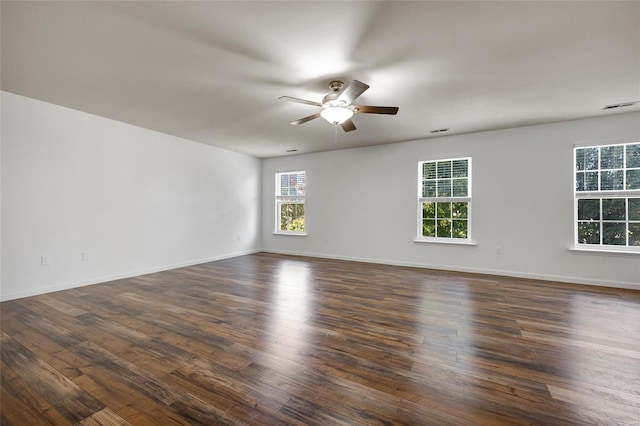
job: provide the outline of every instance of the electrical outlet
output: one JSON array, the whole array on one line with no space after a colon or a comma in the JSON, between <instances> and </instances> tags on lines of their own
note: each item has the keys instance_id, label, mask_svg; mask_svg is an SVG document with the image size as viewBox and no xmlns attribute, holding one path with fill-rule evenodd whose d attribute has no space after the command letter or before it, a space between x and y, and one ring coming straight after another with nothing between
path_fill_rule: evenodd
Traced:
<instances>
[{"instance_id":1,"label":"electrical outlet","mask_svg":"<svg viewBox=\"0 0 640 426\"><path fill-rule=\"evenodd\" d=\"M42 255L41 258L41 265L44 266L49 266L51 263L51 256L49 255Z\"/></svg>"},{"instance_id":2,"label":"electrical outlet","mask_svg":"<svg viewBox=\"0 0 640 426\"><path fill-rule=\"evenodd\" d=\"M87 252L82 252L82 261L88 261L89 259L89 253Z\"/></svg>"}]
</instances>

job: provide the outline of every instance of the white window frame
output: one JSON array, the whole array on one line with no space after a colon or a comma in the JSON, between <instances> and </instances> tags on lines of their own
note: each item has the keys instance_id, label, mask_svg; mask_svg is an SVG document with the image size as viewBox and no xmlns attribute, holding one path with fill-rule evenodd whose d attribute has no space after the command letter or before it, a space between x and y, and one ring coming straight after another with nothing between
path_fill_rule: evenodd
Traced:
<instances>
[{"instance_id":1,"label":"white window frame","mask_svg":"<svg viewBox=\"0 0 640 426\"><path fill-rule=\"evenodd\" d=\"M275 229L274 234L284 235L303 236L307 235L306 210L306 205L305 208L305 218L304 231L289 231L280 229L281 217L281 204L300 204L305 205L306 199L306 170L293 170L291 171L283 171L275 173ZM281 176L289 174L300 174L303 173L305 177L305 187L304 194L290 195L281 195Z\"/></svg>"},{"instance_id":2,"label":"white window frame","mask_svg":"<svg viewBox=\"0 0 640 426\"><path fill-rule=\"evenodd\" d=\"M421 243L438 243L453 244L476 245L472 238L472 157L458 157L454 158L441 158L418 161L417 217L416 238L414 241ZM426 237L422 235L423 225L422 208L423 202L433 202L438 203L449 202L454 203L459 202L463 202L467 203L467 234L466 238L460 238L432 236ZM437 196L437 191L435 197L423 197L423 165L426 163L436 163L436 168L438 162L454 161L467 160L467 196L455 196L441 197ZM451 180L453 183L453 176Z\"/></svg>"},{"instance_id":3,"label":"white window frame","mask_svg":"<svg viewBox=\"0 0 640 426\"><path fill-rule=\"evenodd\" d=\"M572 249L582 251L590 251L640 254L640 246L629 246L629 224L638 224L640 220L629 220L629 207L628 198L640 198L640 189L626 189L627 177L627 171L640 170L640 167L627 167L627 146L640 144L639 142L597 145L587 145L575 146L573 150L573 168L574 216L573 226L574 230L574 244ZM625 245L619 245L603 244L604 233L602 224L607 223L602 216L603 209L602 202L609 199L625 199L625 219L616 222L620 223L624 221L627 232ZM616 146L623 146L623 167L614 169L600 168L602 149ZM598 220L579 220L578 201L586 199L598 199L600 204L600 216ZM598 148L597 169L584 170L578 170L577 159L578 150ZM591 244L581 243L579 239L579 226L581 222L598 224L600 244ZM600 190L602 172L621 171L622 177L622 189L614 190ZM598 173L598 190L578 191L578 173L590 173Z\"/></svg>"}]
</instances>

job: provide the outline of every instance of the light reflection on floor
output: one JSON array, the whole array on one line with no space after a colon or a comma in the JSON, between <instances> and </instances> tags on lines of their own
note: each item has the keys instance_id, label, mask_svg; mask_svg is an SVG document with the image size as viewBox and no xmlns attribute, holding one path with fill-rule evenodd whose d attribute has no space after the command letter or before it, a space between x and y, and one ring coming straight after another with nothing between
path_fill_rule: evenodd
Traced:
<instances>
[{"instance_id":1,"label":"light reflection on floor","mask_svg":"<svg viewBox=\"0 0 640 426\"><path fill-rule=\"evenodd\" d=\"M312 270L302 262L290 261L281 263L277 275L277 280L274 284L273 298L270 302L269 322L266 328L270 344L269 351L273 354L286 357L299 352L305 344L305 323L311 315L313 292L308 288L312 280L311 276Z\"/></svg>"},{"instance_id":2,"label":"light reflection on floor","mask_svg":"<svg viewBox=\"0 0 640 426\"><path fill-rule=\"evenodd\" d=\"M566 370L566 380L561 383L551 383L547 385L553 398L567 403L571 403L579 409L584 409L584 416L589 415L589 403L596 406L604 401L616 401L624 406L637 404L637 399L610 387L611 382L619 381L640 384L640 352L638 352L638 342L633 339L640 328L640 309L636 303L615 297L606 297L600 294L594 295L580 293L571 295L566 311L568 320L566 337L554 337L553 342L565 346L570 353L571 368ZM616 311L616 321L609 320L603 308L610 309L613 305ZM621 329L630 336L627 340L619 338ZM550 337L528 333L528 337L550 339ZM611 335L619 336L615 341L610 340Z\"/></svg>"}]
</instances>

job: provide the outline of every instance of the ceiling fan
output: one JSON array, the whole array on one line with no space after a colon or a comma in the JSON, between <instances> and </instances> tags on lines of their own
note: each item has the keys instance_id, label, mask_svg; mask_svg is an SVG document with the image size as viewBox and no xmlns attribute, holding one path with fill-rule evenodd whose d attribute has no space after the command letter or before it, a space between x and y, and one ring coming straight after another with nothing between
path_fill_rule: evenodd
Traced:
<instances>
[{"instance_id":1,"label":"ceiling fan","mask_svg":"<svg viewBox=\"0 0 640 426\"><path fill-rule=\"evenodd\" d=\"M396 115L399 109L399 107L357 105L353 105L352 102L366 91L370 86L359 81L355 80L345 88L343 81L330 81L329 87L331 92L323 98L321 103L293 97L283 96L279 98L294 102L321 107L322 110L309 116L290 122L291 125L299 125L320 117L323 118L335 126L340 125L346 133L357 129L351 118L354 113L362 113L383 114Z\"/></svg>"}]
</instances>

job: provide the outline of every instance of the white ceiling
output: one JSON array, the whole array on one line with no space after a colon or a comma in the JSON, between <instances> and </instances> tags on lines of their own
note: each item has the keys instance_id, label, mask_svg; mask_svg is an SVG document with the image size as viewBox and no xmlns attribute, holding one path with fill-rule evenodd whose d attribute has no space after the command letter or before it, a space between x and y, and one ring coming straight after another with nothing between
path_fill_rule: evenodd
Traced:
<instances>
[{"instance_id":1,"label":"white ceiling","mask_svg":"<svg viewBox=\"0 0 640 426\"><path fill-rule=\"evenodd\" d=\"M7 91L201 142L261 157L279 156L294 148L300 153L397 142L434 137L429 131L449 127L447 135L635 111L640 105L604 112L603 105L640 100L640 2L246 2L1 2L1 88ZM353 119L358 129L347 134L321 119L293 127L288 122L317 112L320 108L277 100L282 94L317 101L329 92L328 82L337 78L348 82L356 78L372 86L355 103L400 107L398 116L358 114Z\"/></svg>"}]
</instances>

